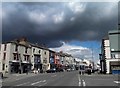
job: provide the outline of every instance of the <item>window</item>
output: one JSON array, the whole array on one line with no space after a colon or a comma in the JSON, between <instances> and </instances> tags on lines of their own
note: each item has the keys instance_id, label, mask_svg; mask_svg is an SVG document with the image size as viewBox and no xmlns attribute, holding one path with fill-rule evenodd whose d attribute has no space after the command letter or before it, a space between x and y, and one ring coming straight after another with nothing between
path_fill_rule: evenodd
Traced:
<instances>
[{"instance_id":1,"label":"window","mask_svg":"<svg viewBox=\"0 0 120 88\"><path fill-rule=\"evenodd\" d=\"M18 45L16 44L15 49L16 53L18 50Z\"/></svg>"},{"instance_id":2,"label":"window","mask_svg":"<svg viewBox=\"0 0 120 88\"><path fill-rule=\"evenodd\" d=\"M41 52L39 49L39 54Z\"/></svg>"},{"instance_id":3,"label":"window","mask_svg":"<svg viewBox=\"0 0 120 88\"><path fill-rule=\"evenodd\" d=\"M6 53L4 53L3 56L3 60L7 59L6 58Z\"/></svg>"},{"instance_id":4,"label":"window","mask_svg":"<svg viewBox=\"0 0 120 88\"><path fill-rule=\"evenodd\" d=\"M3 64L2 69L3 70L5 70L5 64Z\"/></svg>"},{"instance_id":5,"label":"window","mask_svg":"<svg viewBox=\"0 0 120 88\"><path fill-rule=\"evenodd\" d=\"M33 54L35 51L35 47L33 50Z\"/></svg>"},{"instance_id":6,"label":"window","mask_svg":"<svg viewBox=\"0 0 120 88\"><path fill-rule=\"evenodd\" d=\"M19 60L18 56L19 55L14 53L13 56L14 61L15 60Z\"/></svg>"},{"instance_id":7,"label":"window","mask_svg":"<svg viewBox=\"0 0 120 88\"><path fill-rule=\"evenodd\" d=\"M111 58L113 59L117 58L115 56L115 54L111 54Z\"/></svg>"},{"instance_id":8,"label":"window","mask_svg":"<svg viewBox=\"0 0 120 88\"><path fill-rule=\"evenodd\" d=\"M43 53L46 55L46 52Z\"/></svg>"},{"instance_id":9,"label":"window","mask_svg":"<svg viewBox=\"0 0 120 88\"><path fill-rule=\"evenodd\" d=\"M25 53L27 53L28 48L26 46L25 49Z\"/></svg>"},{"instance_id":10,"label":"window","mask_svg":"<svg viewBox=\"0 0 120 88\"><path fill-rule=\"evenodd\" d=\"M24 62L25 60L26 62L27 58L24 54Z\"/></svg>"},{"instance_id":11,"label":"window","mask_svg":"<svg viewBox=\"0 0 120 88\"><path fill-rule=\"evenodd\" d=\"M25 60L29 61L29 55L27 55L27 59Z\"/></svg>"},{"instance_id":12,"label":"window","mask_svg":"<svg viewBox=\"0 0 120 88\"><path fill-rule=\"evenodd\" d=\"M4 51L6 51L7 45L6 43L4 46Z\"/></svg>"},{"instance_id":13,"label":"window","mask_svg":"<svg viewBox=\"0 0 120 88\"><path fill-rule=\"evenodd\" d=\"M47 58L44 58L43 63L47 63Z\"/></svg>"},{"instance_id":14,"label":"window","mask_svg":"<svg viewBox=\"0 0 120 88\"><path fill-rule=\"evenodd\" d=\"M24 55L24 61L29 61L29 55Z\"/></svg>"}]
</instances>

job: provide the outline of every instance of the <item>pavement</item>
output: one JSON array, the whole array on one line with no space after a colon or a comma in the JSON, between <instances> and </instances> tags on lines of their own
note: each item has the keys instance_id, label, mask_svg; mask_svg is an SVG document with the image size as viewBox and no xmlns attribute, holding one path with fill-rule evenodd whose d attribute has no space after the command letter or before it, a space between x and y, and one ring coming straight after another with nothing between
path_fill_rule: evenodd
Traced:
<instances>
[{"instance_id":1,"label":"pavement","mask_svg":"<svg viewBox=\"0 0 120 88\"><path fill-rule=\"evenodd\" d=\"M120 75L109 75L99 74L95 74L87 75L89 74L80 75L78 71L72 71L70 72L64 72L52 73L36 74L31 73L27 75L26 74L14 75L10 76L9 74L9 78L7 78L3 79L3 86L12 86L12 88L18 86L34 86L32 87L37 86L118 86L120 84L120 80L118 80L118 76Z\"/></svg>"}]
</instances>

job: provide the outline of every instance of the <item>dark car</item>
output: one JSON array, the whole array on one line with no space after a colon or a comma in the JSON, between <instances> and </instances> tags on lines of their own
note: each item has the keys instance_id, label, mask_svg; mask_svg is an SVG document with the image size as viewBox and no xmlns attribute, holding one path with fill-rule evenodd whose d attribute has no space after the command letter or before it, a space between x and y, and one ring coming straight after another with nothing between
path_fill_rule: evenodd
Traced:
<instances>
[{"instance_id":1,"label":"dark car","mask_svg":"<svg viewBox=\"0 0 120 88\"><path fill-rule=\"evenodd\" d=\"M57 72L64 72L64 69L63 68L59 68L58 70L57 68Z\"/></svg>"},{"instance_id":2,"label":"dark car","mask_svg":"<svg viewBox=\"0 0 120 88\"><path fill-rule=\"evenodd\" d=\"M55 70L57 69L53 68L46 71L48 73L55 73L57 71Z\"/></svg>"}]
</instances>

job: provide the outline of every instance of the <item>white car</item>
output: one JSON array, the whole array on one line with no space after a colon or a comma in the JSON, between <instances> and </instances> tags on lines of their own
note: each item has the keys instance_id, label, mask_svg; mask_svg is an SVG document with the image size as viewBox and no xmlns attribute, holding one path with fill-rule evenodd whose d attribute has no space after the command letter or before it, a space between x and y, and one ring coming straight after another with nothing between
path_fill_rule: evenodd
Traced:
<instances>
[{"instance_id":1,"label":"white car","mask_svg":"<svg viewBox=\"0 0 120 88\"><path fill-rule=\"evenodd\" d=\"M72 70L69 68L66 70L69 72Z\"/></svg>"}]
</instances>

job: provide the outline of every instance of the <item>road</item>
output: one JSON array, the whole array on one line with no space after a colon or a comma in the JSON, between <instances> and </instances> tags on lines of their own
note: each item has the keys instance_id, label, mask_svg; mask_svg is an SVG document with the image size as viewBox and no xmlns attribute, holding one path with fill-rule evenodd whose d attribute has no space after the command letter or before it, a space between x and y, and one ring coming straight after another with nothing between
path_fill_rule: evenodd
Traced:
<instances>
[{"instance_id":1,"label":"road","mask_svg":"<svg viewBox=\"0 0 120 88\"><path fill-rule=\"evenodd\" d=\"M16 80L9 81L3 80L3 86L118 86L119 82L118 80L118 76L116 75L104 75L94 74L90 75L84 74L86 75L80 75L78 71L71 71L73 72L68 72L52 73L38 74L28 77Z\"/></svg>"}]
</instances>

